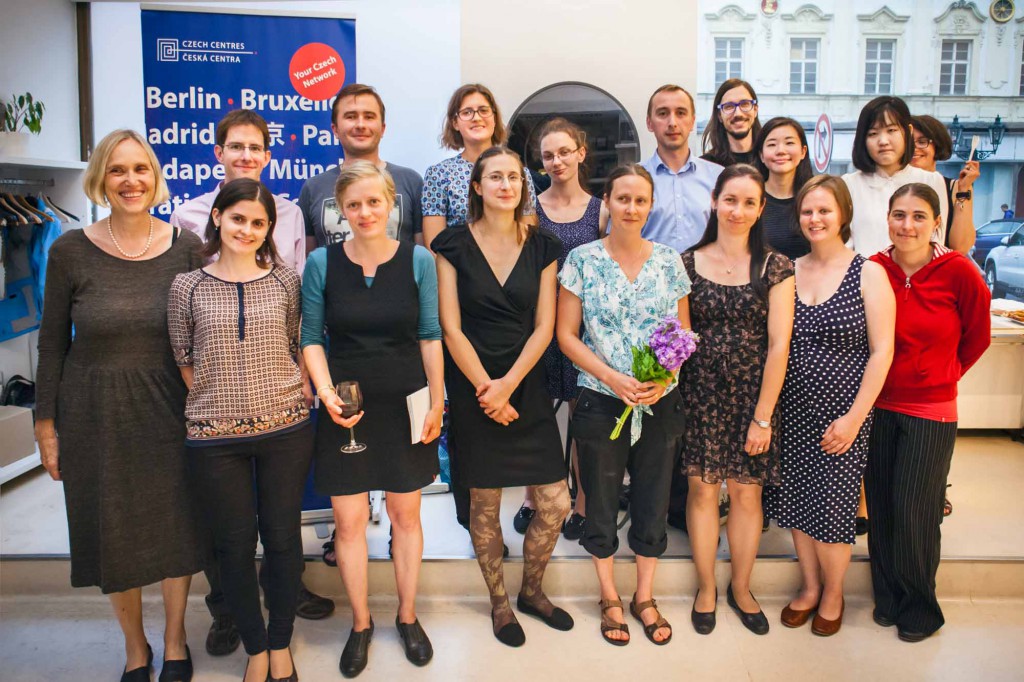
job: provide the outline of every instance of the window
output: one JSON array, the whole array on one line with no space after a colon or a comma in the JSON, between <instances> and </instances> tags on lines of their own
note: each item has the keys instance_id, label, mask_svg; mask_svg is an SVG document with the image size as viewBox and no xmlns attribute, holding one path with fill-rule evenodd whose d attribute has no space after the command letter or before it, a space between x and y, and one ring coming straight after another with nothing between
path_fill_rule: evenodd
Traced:
<instances>
[{"instance_id":1,"label":"window","mask_svg":"<svg viewBox=\"0 0 1024 682\"><path fill-rule=\"evenodd\" d=\"M819 44L819 39L792 39L791 44L790 69L790 94L815 94L817 90L817 80Z\"/></svg>"},{"instance_id":2,"label":"window","mask_svg":"<svg viewBox=\"0 0 1024 682\"><path fill-rule=\"evenodd\" d=\"M886 40L868 39L866 43L865 74L864 93L870 95L888 95L893 93L893 73L895 57L896 40Z\"/></svg>"},{"instance_id":3,"label":"window","mask_svg":"<svg viewBox=\"0 0 1024 682\"><path fill-rule=\"evenodd\" d=\"M961 40L943 40L941 51L940 82L939 95L966 95L968 75L970 64L971 41Z\"/></svg>"},{"instance_id":4,"label":"window","mask_svg":"<svg viewBox=\"0 0 1024 682\"><path fill-rule=\"evenodd\" d=\"M715 90L725 81L734 78L742 78L742 61L743 39L739 38L715 38Z\"/></svg>"}]
</instances>

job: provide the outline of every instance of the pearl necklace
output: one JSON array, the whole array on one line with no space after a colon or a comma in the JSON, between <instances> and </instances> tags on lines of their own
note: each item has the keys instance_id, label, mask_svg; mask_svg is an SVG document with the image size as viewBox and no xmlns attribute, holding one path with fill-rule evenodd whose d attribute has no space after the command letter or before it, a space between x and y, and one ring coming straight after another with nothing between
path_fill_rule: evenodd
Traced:
<instances>
[{"instance_id":1,"label":"pearl necklace","mask_svg":"<svg viewBox=\"0 0 1024 682\"><path fill-rule=\"evenodd\" d=\"M152 243L154 231L153 224L153 218L151 214L149 217L149 232L147 242L143 250L135 254L130 254L123 250L117 242L112 229L110 216L108 214L107 223L109 236L113 244L122 256L128 259L138 259L147 253Z\"/></svg>"}]
</instances>

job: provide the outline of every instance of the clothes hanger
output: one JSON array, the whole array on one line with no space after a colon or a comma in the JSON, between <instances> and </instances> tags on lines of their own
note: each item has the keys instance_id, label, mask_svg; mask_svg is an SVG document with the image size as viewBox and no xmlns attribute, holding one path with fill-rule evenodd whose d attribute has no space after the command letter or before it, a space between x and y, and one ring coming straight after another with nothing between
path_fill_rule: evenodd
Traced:
<instances>
[{"instance_id":1,"label":"clothes hanger","mask_svg":"<svg viewBox=\"0 0 1024 682\"><path fill-rule=\"evenodd\" d=\"M13 198L18 202L20 206L30 213L35 219L36 224L42 224L42 222L50 222L51 220L50 216L39 210L30 203L27 198L19 194L12 194Z\"/></svg>"},{"instance_id":2,"label":"clothes hanger","mask_svg":"<svg viewBox=\"0 0 1024 682\"><path fill-rule=\"evenodd\" d=\"M64 220L67 221L74 220L76 223L81 221L75 216L65 211L55 204L49 196L45 195L40 192L39 197L47 207Z\"/></svg>"},{"instance_id":3,"label":"clothes hanger","mask_svg":"<svg viewBox=\"0 0 1024 682\"><path fill-rule=\"evenodd\" d=\"M0 194L0 206L17 218L16 222L22 225L26 225L30 223L27 218L13 206L6 201L7 194Z\"/></svg>"}]
</instances>

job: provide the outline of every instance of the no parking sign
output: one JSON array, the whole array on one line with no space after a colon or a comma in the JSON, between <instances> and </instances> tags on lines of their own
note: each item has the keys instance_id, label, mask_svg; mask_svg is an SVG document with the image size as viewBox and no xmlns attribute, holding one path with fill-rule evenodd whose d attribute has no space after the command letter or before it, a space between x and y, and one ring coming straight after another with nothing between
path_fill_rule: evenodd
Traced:
<instances>
[{"instance_id":1,"label":"no parking sign","mask_svg":"<svg viewBox=\"0 0 1024 682\"><path fill-rule=\"evenodd\" d=\"M833 148L833 130L832 123L828 115L823 113L816 122L815 127L812 146L812 157L815 170L819 173L824 173L827 169L829 165Z\"/></svg>"}]
</instances>

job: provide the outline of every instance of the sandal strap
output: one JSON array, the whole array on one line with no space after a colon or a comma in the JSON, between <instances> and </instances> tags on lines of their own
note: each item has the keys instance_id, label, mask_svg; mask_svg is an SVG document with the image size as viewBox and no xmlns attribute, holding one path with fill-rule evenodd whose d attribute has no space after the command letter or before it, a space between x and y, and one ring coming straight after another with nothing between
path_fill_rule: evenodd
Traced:
<instances>
[{"instance_id":1,"label":"sandal strap","mask_svg":"<svg viewBox=\"0 0 1024 682\"><path fill-rule=\"evenodd\" d=\"M642 602L638 603L634 601L632 605L638 615L648 608L655 608L657 611L657 605L656 600L652 598L652 599Z\"/></svg>"},{"instance_id":2,"label":"sandal strap","mask_svg":"<svg viewBox=\"0 0 1024 682\"><path fill-rule=\"evenodd\" d=\"M621 631L629 634L628 623L620 623L612 621L606 621L602 618L601 629L602 633L614 631Z\"/></svg>"},{"instance_id":3,"label":"sandal strap","mask_svg":"<svg viewBox=\"0 0 1024 682\"><path fill-rule=\"evenodd\" d=\"M611 608L621 608L623 607L621 599L609 600L611 599L603 599L598 603L601 609L602 615L606 611Z\"/></svg>"}]
</instances>

